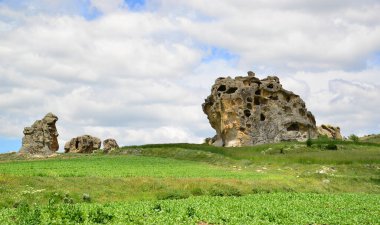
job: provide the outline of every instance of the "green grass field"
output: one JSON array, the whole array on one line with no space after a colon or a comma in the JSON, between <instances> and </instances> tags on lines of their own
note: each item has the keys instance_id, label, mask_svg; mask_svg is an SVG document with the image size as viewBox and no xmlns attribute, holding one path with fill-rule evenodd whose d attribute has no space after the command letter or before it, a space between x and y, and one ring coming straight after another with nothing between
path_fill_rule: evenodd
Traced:
<instances>
[{"instance_id":1,"label":"green grass field","mask_svg":"<svg viewBox=\"0 0 380 225\"><path fill-rule=\"evenodd\" d=\"M60 154L56 157L44 159L33 159L11 154L0 154L0 224L71 224L80 223L147 224L331 224L380 224L380 144L368 142L333 141L322 139L313 141L312 147L307 147L305 143L292 142L237 148L224 148L194 144L167 144L124 147L108 155L100 153L87 155L75 154ZM338 150L328 150L330 144L336 145Z\"/></svg>"}]
</instances>

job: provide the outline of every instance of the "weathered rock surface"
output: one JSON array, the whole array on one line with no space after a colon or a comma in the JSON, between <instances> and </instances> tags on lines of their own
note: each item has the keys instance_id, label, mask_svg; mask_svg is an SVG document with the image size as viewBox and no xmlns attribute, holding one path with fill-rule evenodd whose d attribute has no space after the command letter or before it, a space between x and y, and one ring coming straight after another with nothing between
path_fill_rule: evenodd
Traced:
<instances>
[{"instance_id":1,"label":"weathered rock surface","mask_svg":"<svg viewBox=\"0 0 380 225\"><path fill-rule=\"evenodd\" d=\"M297 95L290 91L283 89L278 77L274 76L270 76L261 80L255 77L254 73L250 71L246 77L238 76L233 79L230 77L225 78L223 77L217 79L211 90L211 95L209 95L202 106L204 112L207 116L211 125L216 131L216 136L211 139L212 144L218 146L248 146L257 144L278 142L292 140L304 140L318 137L315 119L311 112L307 111L304 101Z\"/></svg>"},{"instance_id":2,"label":"weathered rock surface","mask_svg":"<svg viewBox=\"0 0 380 225\"><path fill-rule=\"evenodd\" d=\"M71 139L70 141L66 143L64 148L66 153L70 152L71 153L91 153L96 150L100 149L101 144L101 140L99 138L88 135L85 135L77 137Z\"/></svg>"},{"instance_id":3,"label":"weathered rock surface","mask_svg":"<svg viewBox=\"0 0 380 225\"><path fill-rule=\"evenodd\" d=\"M103 141L103 149L105 153L106 153L110 152L115 149L118 149L119 147L115 139L107 139Z\"/></svg>"},{"instance_id":4,"label":"weathered rock surface","mask_svg":"<svg viewBox=\"0 0 380 225\"><path fill-rule=\"evenodd\" d=\"M25 127L23 132L24 136L22 140L22 146L18 152L22 154L45 155L49 155L57 151L58 151L59 147L58 140L57 141L58 133L55 124L59 118L57 116L49 112L42 120L35 121L31 127Z\"/></svg>"},{"instance_id":5,"label":"weathered rock surface","mask_svg":"<svg viewBox=\"0 0 380 225\"><path fill-rule=\"evenodd\" d=\"M325 124L327 125L323 124L322 125L317 127L319 137L320 136L327 136L329 138L340 140L344 139L343 138L340 132L340 128L339 127L335 127L331 125Z\"/></svg>"}]
</instances>

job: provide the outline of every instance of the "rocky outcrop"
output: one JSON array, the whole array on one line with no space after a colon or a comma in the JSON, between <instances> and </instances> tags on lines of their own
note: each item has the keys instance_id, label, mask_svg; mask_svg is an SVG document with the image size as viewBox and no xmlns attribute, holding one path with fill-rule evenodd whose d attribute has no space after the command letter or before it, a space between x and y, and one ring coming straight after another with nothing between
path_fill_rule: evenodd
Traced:
<instances>
[{"instance_id":1,"label":"rocky outcrop","mask_svg":"<svg viewBox=\"0 0 380 225\"><path fill-rule=\"evenodd\" d=\"M216 131L216 136L211 139L212 144L218 146L248 146L257 144L270 143L293 140L304 140L317 137L317 131L315 119L311 112L307 111L304 101L297 95L290 91L283 89L278 77L274 76L270 76L261 80L255 77L254 73L250 71L246 77L238 76L233 79L230 77L222 77L217 79L211 90L211 95L209 95L202 106L204 112L207 116L211 125Z\"/></svg>"},{"instance_id":2,"label":"rocky outcrop","mask_svg":"<svg viewBox=\"0 0 380 225\"><path fill-rule=\"evenodd\" d=\"M88 135L84 135L82 136L76 137L71 139L70 141L66 143L64 149L65 149L65 153L91 153L96 150L100 149L101 144L101 140L99 138Z\"/></svg>"},{"instance_id":3,"label":"rocky outcrop","mask_svg":"<svg viewBox=\"0 0 380 225\"><path fill-rule=\"evenodd\" d=\"M115 149L118 149L119 147L115 139L107 139L103 141L103 149L105 153L108 153Z\"/></svg>"},{"instance_id":4,"label":"rocky outcrop","mask_svg":"<svg viewBox=\"0 0 380 225\"><path fill-rule=\"evenodd\" d=\"M340 128L339 127L335 127L331 125L325 124L327 125L323 124L322 125L317 127L319 137L320 136L327 136L329 138L340 140L344 139L343 138L340 132Z\"/></svg>"},{"instance_id":5,"label":"rocky outcrop","mask_svg":"<svg viewBox=\"0 0 380 225\"><path fill-rule=\"evenodd\" d=\"M24 154L43 155L49 155L59 150L59 146L57 138L58 134L57 129L55 125L58 119L58 117L52 113L48 113L42 120L35 121L31 127L25 127L23 132L24 136L22 140L22 146L18 153Z\"/></svg>"}]
</instances>

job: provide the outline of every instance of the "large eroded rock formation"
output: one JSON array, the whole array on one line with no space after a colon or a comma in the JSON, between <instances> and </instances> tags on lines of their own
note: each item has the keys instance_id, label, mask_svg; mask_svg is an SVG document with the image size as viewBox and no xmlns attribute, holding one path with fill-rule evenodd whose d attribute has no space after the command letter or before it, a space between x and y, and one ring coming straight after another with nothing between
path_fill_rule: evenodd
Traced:
<instances>
[{"instance_id":1,"label":"large eroded rock formation","mask_svg":"<svg viewBox=\"0 0 380 225\"><path fill-rule=\"evenodd\" d=\"M326 124L322 124L322 125L317 127L319 137L320 136L327 136L329 138L340 140L344 139L343 138L341 134L340 129L339 127L335 127L331 125Z\"/></svg>"},{"instance_id":2,"label":"large eroded rock formation","mask_svg":"<svg viewBox=\"0 0 380 225\"><path fill-rule=\"evenodd\" d=\"M223 77L217 79L211 90L211 95L209 95L202 106L204 112L207 116L211 125L216 131L216 136L210 141L213 145L220 146L246 146L265 143L270 143L291 140L304 140L317 137L317 131L315 119L311 112L307 111L304 101L297 95L290 91L283 89L278 77L274 76L270 76L261 80L255 77L254 72L248 72L248 76L243 77L239 76L233 79L230 77L225 78Z\"/></svg>"},{"instance_id":3,"label":"large eroded rock formation","mask_svg":"<svg viewBox=\"0 0 380 225\"><path fill-rule=\"evenodd\" d=\"M103 149L105 153L108 153L115 149L118 149L119 147L119 146L116 141L115 139L107 139L103 141Z\"/></svg>"},{"instance_id":4,"label":"large eroded rock formation","mask_svg":"<svg viewBox=\"0 0 380 225\"><path fill-rule=\"evenodd\" d=\"M22 146L19 152L23 154L44 155L49 155L57 151L58 151L59 147L58 140L57 141L58 133L55 124L58 119L58 117L52 113L48 113L42 120L35 121L31 127L25 127L23 132L24 136L22 140Z\"/></svg>"},{"instance_id":5,"label":"large eroded rock formation","mask_svg":"<svg viewBox=\"0 0 380 225\"><path fill-rule=\"evenodd\" d=\"M96 150L100 149L101 144L101 140L99 138L88 135L85 135L77 137L71 139L71 140L64 145L65 153L71 152L69 153L91 153Z\"/></svg>"}]
</instances>

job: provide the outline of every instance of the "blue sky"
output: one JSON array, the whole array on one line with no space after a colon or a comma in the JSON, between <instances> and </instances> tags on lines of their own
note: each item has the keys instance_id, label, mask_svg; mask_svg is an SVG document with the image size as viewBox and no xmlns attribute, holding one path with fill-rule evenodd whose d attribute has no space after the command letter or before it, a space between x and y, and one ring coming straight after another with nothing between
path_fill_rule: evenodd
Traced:
<instances>
[{"instance_id":1,"label":"blue sky","mask_svg":"<svg viewBox=\"0 0 380 225\"><path fill-rule=\"evenodd\" d=\"M304 99L309 110L315 115L318 124L327 123L340 126L344 135L380 133L380 119L377 114L380 109L379 87L380 57L380 3L374 0L354 1L295 1L287 0L283 1L209 0L206 5L203 1L148 0L144 1L102 0L36 0L20 1L0 0L0 153L20 148L23 128L42 118L47 112L54 112L59 118L57 124L60 146L73 137L88 133L102 139L115 137L121 145L172 142L199 142L215 133L201 109L201 105L209 93L211 86L217 77L245 75L251 69L261 78L271 75L278 75L284 87L298 94Z\"/></svg>"}]
</instances>

